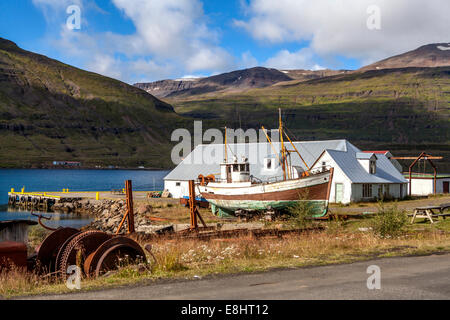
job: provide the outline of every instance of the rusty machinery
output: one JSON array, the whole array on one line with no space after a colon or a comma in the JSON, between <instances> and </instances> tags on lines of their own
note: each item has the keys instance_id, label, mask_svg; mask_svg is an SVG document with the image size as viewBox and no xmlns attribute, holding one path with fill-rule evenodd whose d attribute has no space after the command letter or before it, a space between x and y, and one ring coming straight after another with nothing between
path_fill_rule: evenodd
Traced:
<instances>
[{"instance_id":1,"label":"rusty machinery","mask_svg":"<svg viewBox=\"0 0 450 320\"><path fill-rule=\"evenodd\" d=\"M122 220L115 235L96 230L86 230L82 231L77 229L64 227L56 229L43 240L31 265L38 272L50 274L56 274L66 277L68 267L72 265L76 265L80 267L86 276L98 276L109 270L116 269L120 261L125 260L129 262L145 261L145 253L139 244L135 241L127 237L118 234L125 220L127 220L129 234L134 232L134 220L131 181L126 180L127 211ZM47 229L51 229L43 224L39 215L39 221L41 225Z\"/></svg>"},{"instance_id":2,"label":"rusty machinery","mask_svg":"<svg viewBox=\"0 0 450 320\"><path fill-rule=\"evenodd\" d=\"M412 171L414 167L420 160L427 161L430 163L433 169L433 176L434 192L435 195L436 191L437 168L431 160L440 160L444 158L441 156L433 156L424 152L423 152L417 157L393 157L390 159L403 160L414 160L410 166L409 167L409 195L413 194L412 193L412 179L413 171Z\"/></svg>"},{"instance_id":3,"label":"rusty machinery","mask_svg":"<svg viewBox=\"0 0 450 320\"><path fill-rule=\"evenodd\" d=\"M198 222L197 217L201 222L204 228L207 228L207 226L200 214L197 207L197 204L195 192L195 184L194 180L189 180L189 198L190 218L190 230L194 229L194 230L198 229Z\"/></svg>"}]
</instances>

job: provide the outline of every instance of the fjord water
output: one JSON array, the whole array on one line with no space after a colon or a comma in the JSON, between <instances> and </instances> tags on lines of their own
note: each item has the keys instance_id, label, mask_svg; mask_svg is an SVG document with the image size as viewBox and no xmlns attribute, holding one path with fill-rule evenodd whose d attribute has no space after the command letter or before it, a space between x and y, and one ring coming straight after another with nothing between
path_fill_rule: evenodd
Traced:
<instances>
[{"instance_id":1,"label":"fjord water","mask_svg":"<svg viewBox=\"0 0 450 320\"><path fill-rule=\"evenodd\" d=\"M132 180L133 190L139 191L154 190L163 190L163 177L168 174L168 171L128 170L94 170L72 169L0 169L0 221L22 219L38 220L34 217L32 217L28 211L12 210L7 208L8 198L8 192L13 188L19 192L23 186L26 192L40 191L44 192L57 191L62 191L63 188L67 188L71 191L108 191L112 189L123 189L125 180ZM53 227L64 226L68 226L78 228L87 224L90 222L90 217L68 214L45 213L45 216L53 218L51 221L45 221L46 225Z\"/></svg>"}]
</instances>

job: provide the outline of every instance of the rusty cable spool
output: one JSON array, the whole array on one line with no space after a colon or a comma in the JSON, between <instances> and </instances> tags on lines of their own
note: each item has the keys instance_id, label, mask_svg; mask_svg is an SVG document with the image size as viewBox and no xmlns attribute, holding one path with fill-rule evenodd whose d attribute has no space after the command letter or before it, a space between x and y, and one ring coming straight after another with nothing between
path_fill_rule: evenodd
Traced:
<instances>
[{"instance_id":1,"label":"rusty cable spool","mask_svg":"<svg viewBox=\"0 0 450 320\"><path fill-rule=\"evenodd\" d=\"M86 258L100 246L104 242L110 239L112 236L100 231L94 230L90 230L81 232L71 239L64 249L57 262L57 267L60 273L64 276L66 275L67 269L70 265L77 265L77 257L78 253L82 253L80 257L82 261L78 261L81 266L83 265Z\"/></svg>"},{"instance_id":2,"label":"rusty cable spool","mask_svg":"<svg viewBox=\"0 0 450 320\"><path fill-rule=\"evenodd\" d=\"M37 258L38 264L41 272L54 272L56 268L56 260L59 250L66 240L75 234L79 233L79 229L69 228L59 228L47 236L41 244L37 254Z\"/></svg>"},{"instance_id":3,"label":"rusty cable spool","mask_svg":"<svg viewBox=\"0 0 450 320\"><path fill-rule=\"evenodd\" d=\"M61 260L64 252L68 245L72 240L73 238L81 233L81 231L79 232L74 234L67 238L66 240L60 247L57 254L55 264L55 272L59 272L60 268Z\"/></svg>"},{"instance_id":4,"label":"rusty cable spool","mask_svg":"<svg viewBox=\"0 0 450 320\"><path fill-rule=\"evenodd\" d=\"M91 253L85 261L84 266L84 271L86 275L95 276L97 277L109 270L116 269L120 263L120 259L125 259L126 255L129 258L128 262L135 262L139 260L140 257L145 260L145 253L139 244L133 240L129 238L121 236L117 236L106 241L98 247L96 251Z\"/></svg>"}]
</instances>

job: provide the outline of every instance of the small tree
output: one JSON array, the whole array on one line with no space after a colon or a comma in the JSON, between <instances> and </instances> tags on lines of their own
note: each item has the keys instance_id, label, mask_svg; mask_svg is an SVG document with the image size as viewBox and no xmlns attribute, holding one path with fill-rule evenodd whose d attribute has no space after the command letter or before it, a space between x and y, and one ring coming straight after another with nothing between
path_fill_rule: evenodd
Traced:
<instances>
[{"instance_id":1,"label":"small tree","mask_svg":"<svg viewBox=\"0 0 450 320\"><path fill-rule=\"evenodd\" d=\"M312 202L308 200L308 191L304 191L299 193L299 200L293 205L289 208L289 213L291 217L290 220L291 224L298 228L303 228L309 226L312 222L311 217L314 213L314 206Z\"/></svg>"},{"instance_id":2,"label":"small tree","mask_svg":"<svg viewBox=\"0 0 450 320\"><path fill-rule=\"evenodd\" d=\"M397 202L393 206L387 207L384 206L383 202L380 201L378 211L372 222L372 227L374 232L382 238L391 237L397 236L401 234L405 227L407 223L407 215L405 211L398 209Z\"/></svg>"}]
</instances>

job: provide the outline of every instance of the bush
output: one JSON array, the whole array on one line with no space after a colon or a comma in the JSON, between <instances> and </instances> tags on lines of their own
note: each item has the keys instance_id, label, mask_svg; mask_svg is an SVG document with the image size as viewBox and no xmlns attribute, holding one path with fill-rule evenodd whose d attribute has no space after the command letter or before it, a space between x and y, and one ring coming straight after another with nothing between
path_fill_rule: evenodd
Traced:
<instances>
[{"instance_id":1,"label":"bush","mask_svg":"<svg viewBox=\"0 0 450 320\"><path fill-rule=\"evenodd\" d=\"M300 194L299 199L295 204L288 209L290 216L289 222L294 226L298 228L303 228L309 226L312 222L311 217L315 212L313 202L307 201L308 195L306 194Z\"/></svg>"},{"instance_id":2,"label":"bush","mask_svg":"<svg viewBox=\"0 0 450 320\"><path fill-rule=\"evenodd\" d=\"M400 235L406 226L408 217L405 211L397 208L397 203L389 207L385 207L383 203L380 201L378 211L372 222L372 227L374 232L378 235L383 238L396 236Z\"/></svg>"}]
</instances>

